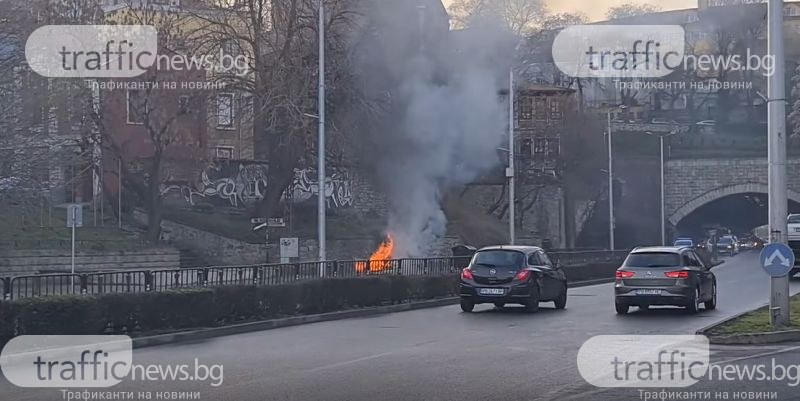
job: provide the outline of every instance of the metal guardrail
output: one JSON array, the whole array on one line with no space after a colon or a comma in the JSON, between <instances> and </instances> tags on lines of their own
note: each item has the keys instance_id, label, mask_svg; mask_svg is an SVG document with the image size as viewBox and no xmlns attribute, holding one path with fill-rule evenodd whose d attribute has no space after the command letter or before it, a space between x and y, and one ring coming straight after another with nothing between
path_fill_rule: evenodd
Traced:
<instances>
[{"instance_id":1,"label":"metal guardrail","mask_svg":"<svg viewBox=\"0 0 800 401\"><path fill-rule=\"evenodd\" d=\"M43 274L0 278L0 287L4 300L65 295L97 295L119 293L161 292L178 289L210 287L251 285L260 286L278 285L319 278L322 269L325 278L351 278L381 275L436 276L458 273L472 258L468 257L416 258L375 261L366 260L310 262L265 265L212 267L156 270L98 272L75 274ZM551 257L563 266L597 263L619 262L627 255L627 251L589 251L567 252L550 252Z\"/></svg>"}]
</instances>

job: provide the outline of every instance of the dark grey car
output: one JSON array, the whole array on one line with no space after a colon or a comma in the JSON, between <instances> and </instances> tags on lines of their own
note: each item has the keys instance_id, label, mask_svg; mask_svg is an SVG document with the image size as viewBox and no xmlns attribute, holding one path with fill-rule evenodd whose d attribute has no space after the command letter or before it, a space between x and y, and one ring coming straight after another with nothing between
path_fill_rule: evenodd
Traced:
<instances>
[{"instance_id":1,"label":"dark grey car","mask_svg":"<svg viewBox=\"0 0 800 401\"><path fill-rule=\"evenodd\" d=\"M460 287L461 307L464 312L471 312L476 304L491 303L498 307L502 307L507 304L523 304L529 312L537 312L540 302L553 301L557 309L565 309L567 298L567 281L565 273L557 264L552 262L545 252L540 248L531 246L511 246L505 245L484 248L477 251L470 262L469 266L462 271Z\"/></svg>"},{"instance_id":2,"label":"dark grey car","mask_svg":"<svg viewBox=\"0 0 800 401\"><path fill-rule=\"evenodd\" d=\"M632 305L644 309L652 305L665 305L685 307L689 313L696 313L702 303L707 310L716 309L717 289L715 276L691 247L643 247L632 250L616 273L615 294L615 304L617 313L626 314Z\"/></svg>"}]
</instances>

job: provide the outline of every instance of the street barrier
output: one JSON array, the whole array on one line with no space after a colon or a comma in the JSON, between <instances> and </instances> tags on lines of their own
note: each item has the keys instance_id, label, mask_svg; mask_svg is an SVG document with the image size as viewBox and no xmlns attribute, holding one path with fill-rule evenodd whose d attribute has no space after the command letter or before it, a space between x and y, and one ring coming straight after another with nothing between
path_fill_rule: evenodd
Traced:
<instances>
[{"instance_id":1,"label":"street barrier","mask_svg":"<svg viewBox=\"0 0 800 401\"><path fill-rule=\"evenodd\" d=\"M261 286L278 285L320 278L321 274L326 278L350 278L380 275L439 276L457 273L469 262L470 257L441 257L437 258L412 258L385 260L367 260L308 262L248 266L232 266L136 271L116 271L73 274L43 274L0 278L1 299L9 300L62 295L98 295L120 293L160 292L179 289L228 286ZM561 266L575 266L596 263L620 263L628 251L557 251L549 254Z\"/></svg>"}]
</instances>

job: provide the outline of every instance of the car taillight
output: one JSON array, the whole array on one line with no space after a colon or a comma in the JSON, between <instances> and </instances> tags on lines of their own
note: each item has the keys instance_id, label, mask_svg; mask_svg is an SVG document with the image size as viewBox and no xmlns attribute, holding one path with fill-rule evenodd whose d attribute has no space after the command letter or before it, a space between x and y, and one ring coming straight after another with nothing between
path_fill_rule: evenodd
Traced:
<instances>
[{"instance_id":1,"label":"car taillight","mask_svg":"<svg viewBox=\"0 0 800 401\"><path fill-rule=\"evenodd\" d=\"M615 274L616 279L620 279L629 278L635 276L635 272L629 271L617 270Z\"/></svg>"},{"instance_id":2,"label":"car taillight","mask_svg":"<svg viewBox=\"0 0 800 401\"><path fill-rule=\"evenodd\" d=\"M514 280L519 281L525 281L530 277L531 273L529 270L521 270L515 275Z\"/></svg>"},{"instance_id":3,"label":"car taillight","mask_svg":"<svg viewBox=\"0 0 800 401\"><path fill-rule=\"evenodd\" d=\"M689 272L687 271L673 271L671 272L667 272L666 271L665 276L669 278L682 279L688 279L689 277Z\"/></svg>"},{"instance_id":4,"label":"car taillight","mask_svg":"<svg viewBox=\"0 0 800 401\"><path fill-rule=\"evenodd\" d=\"M470 269L468 268L464 268L466 269L463 269L461 274L461 278L465 280L473 280L473 275Z\"/></svg>"}]
</instances>

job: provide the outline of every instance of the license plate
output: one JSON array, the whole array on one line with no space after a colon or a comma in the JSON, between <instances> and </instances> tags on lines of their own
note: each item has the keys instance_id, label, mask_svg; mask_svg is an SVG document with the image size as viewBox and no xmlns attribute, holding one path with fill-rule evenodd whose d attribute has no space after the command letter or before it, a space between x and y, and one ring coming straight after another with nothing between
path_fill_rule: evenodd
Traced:
<instances>
[{"instance_id":1,"label":"license plate","mask_svg":"<svg viewBox=\"0 0 800 401\"><path fill-rule=\"evenodd\" d=\"M639 295L661 295L662 291L663 290L657 289L639 289L641 290L636 290L636 294Z\"/></svg>"},{"instance_id":2,"label":"license plate","mask_svg":"<svg viewBox=\"0 0 800 401\"><path fill-rule=\"evenodd\" d=\"M479 289L479 294L484 295L504 295L505 291L504 289L500 288L483 288Z\"/></svg>"}]
</instances>

